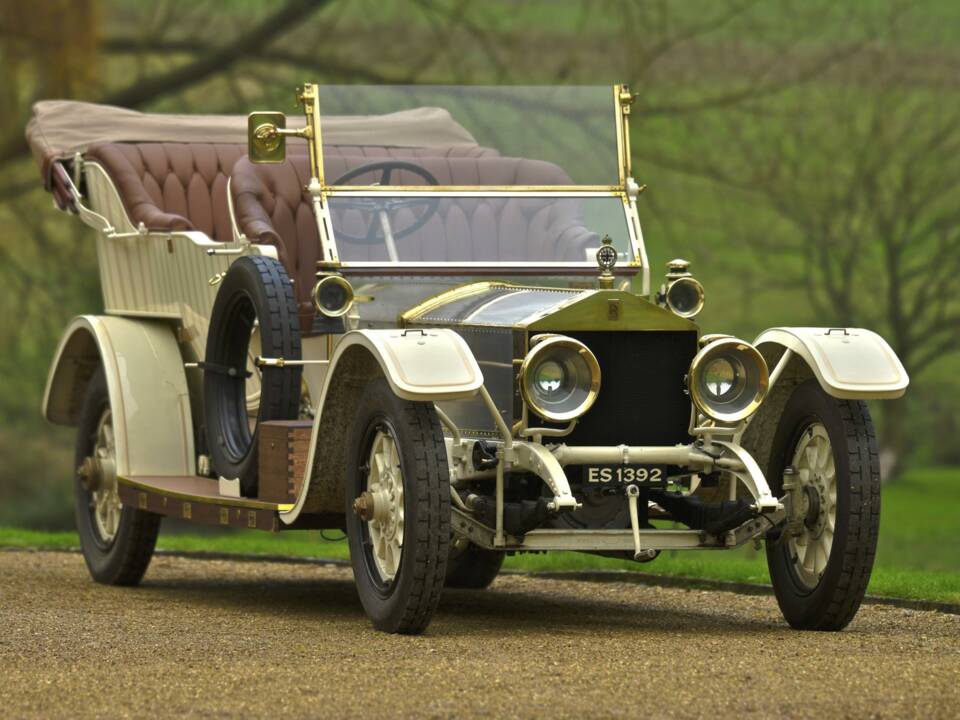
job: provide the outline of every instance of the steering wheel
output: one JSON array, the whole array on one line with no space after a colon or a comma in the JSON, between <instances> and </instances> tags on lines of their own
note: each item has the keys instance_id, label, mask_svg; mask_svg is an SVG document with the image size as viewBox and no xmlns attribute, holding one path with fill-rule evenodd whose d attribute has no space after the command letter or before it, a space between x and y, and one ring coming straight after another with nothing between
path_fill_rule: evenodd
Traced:
<instances>
[{"instance_id":1,"label":"steering wheel","mask_svg":"<svg viewBox=\"0 0 960 720\"><path fill-rule=\"evenodd\" d=\"M370 221L365 235L351 235L341 230L336 232L337 239L360 243L374 244L382 239L390 245L395 240L408 236L423 227L437 211L440 199L435 197L338 197L336 201L337 209L356 209L369 213ZM370 172L381 171L380 180L373 185L388 186L394 170L408 171L422 178L427 185L435 186L440 185L436 177L424 168L409 162L394 160L388 160L366 164L349 171L335 180L331 185L338 186L343 185L357 177ZM394 231L389 225L389 213L402 208L419 208L423 208L412 224L398 231Z\"/></svg>"}]
</instances>

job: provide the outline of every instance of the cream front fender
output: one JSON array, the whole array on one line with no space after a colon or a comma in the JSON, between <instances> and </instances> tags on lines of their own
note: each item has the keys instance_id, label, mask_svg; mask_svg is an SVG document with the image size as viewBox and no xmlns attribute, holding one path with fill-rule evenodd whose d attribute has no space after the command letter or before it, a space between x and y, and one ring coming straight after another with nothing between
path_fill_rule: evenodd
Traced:
<instances>
[{"instance_id":1,"label":"cream front fender","mask_svg":"<svg viewBox=\"0 0 960 720\"><path fill-rule=\"evenodd\" d=\"M483 376L472 353L461 336L448 329L403 330L395 329L367 329L348 332L340 338L330 360L316 408L304 479L293 507L278 514L282 522L289 525L295 522L302 512L338 512L343 506L343 479L345 472L342 448L348 439L348 429L354 421L356 405L366 384L382 374L396 395L407 400L431 402L469 398L477 394L483 384Z\"/></svg>"},{"instance_id":2,"label":"cream front fender","mask_svg":"<svg viewBox=\"0 0 960 720\"><path fill-rule=\"evenodd\" d=\"M113 416L118 474L136 476L195 475L195 457L190 402L183 363L174 333L169 324L162 321L86 315L75 318L65 331L49 373L42 408L44 417L52 423L75 426L78 422L88 383L98 367L103 365Z\"/></svg>"},{"instance_id":3,"label":"cream front fender","mask_svg":"<svg viewBox=\"0 0 960 720\"><path fill-rule=\"evenodd\" d=\"M754 343L766 357L770 345L778 345L791 351L803 359L826 392L835 397L843 399L893 399L903 395L909 383L909 378L901 362L887 342L879 335L869 330L858 328L779 327L766 330L758 336Z\"/></svg>"},{"instance_id":4,"label":"cream front fender","mask_svg":"<svg viewBox=\"0 0 960 720\"><path fill-rule=\"evenodd\" d=\"M439 401L463 399L475 395L483 383L483 376L471 351L461 336L449 329L399 330L368 329L349 332L339 342L331 360L328 377L334 377L338 360L353 347L360 345L367 349L376 359L395 394L404 399L416 401Z\"/></svg>"}]
</instances>

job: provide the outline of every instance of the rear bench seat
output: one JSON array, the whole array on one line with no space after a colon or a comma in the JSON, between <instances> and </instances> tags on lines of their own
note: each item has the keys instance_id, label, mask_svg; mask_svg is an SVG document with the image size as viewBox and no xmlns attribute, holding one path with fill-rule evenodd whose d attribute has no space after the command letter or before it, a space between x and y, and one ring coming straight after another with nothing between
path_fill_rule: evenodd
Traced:
<instances>
[{"instance_id":1,"label":"rear bench seat","mask_svg":"<svg viewBox=\"0 0 960 720\"><path fill-rule=\"evenodd\" d=\"M431 259L445 252L448 260L522 261L543 256L541 248L548 243L555 247L557 260L585 260L585 248L598 243L596 234L585 228L577 201L558 203L540 197L482 198L464 202L440 201L436 215L420 230L398 241L406 259L419 259L428 246ZM305 189L310 173L306 156L289 158L282 164L256 165L244 157L235 164L230 185L237 228L252 242L277 246L279 257L294 280L302 327L308 328L314 312L310 296L316 272L316 262L321 259L319 239L310 199ZM392 158L411 160L434 175L441 185L571 185L571 180L561 168L548 162L486 154L440 156L402 149L389 153ZM385 157L342 147L335 153L325 149L324 175L330 184L348 171ZM337 239L341 260L388 260L384 246L353 243ZM334 227L351 226L346 232L362 236L359 217L339 216L334 205L332 209ZM394 172L393 183L423 185L424 179L407 171ZM377 179L377 174L362 178L364 183Z\"/></svg>"},{"instance_id":2,"label":"rear bench seat","mask_svg":"<svg viewBox=\"0 0 960 720\"><path fill-rule=\"evenodd\" d=\"M226 190L227 180L235 163L246 154L246 146L239 144L171 143L110 143L90 146L86 153L86 159L101 164L115 184L129 216L135 226L141 223L150 231L199 231L218 241L229 242L233 237Z\"/></svg>"}]
</instances>

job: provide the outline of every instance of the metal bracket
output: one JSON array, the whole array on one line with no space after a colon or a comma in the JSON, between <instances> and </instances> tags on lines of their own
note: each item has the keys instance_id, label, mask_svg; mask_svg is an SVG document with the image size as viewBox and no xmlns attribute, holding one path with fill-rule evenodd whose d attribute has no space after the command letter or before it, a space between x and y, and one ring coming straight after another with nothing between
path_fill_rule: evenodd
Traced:
<instances>
[{"instance_id":1,"label":"metal bracket","mask_svg":"<svg viewBox=\"0 0 960 720\"><path fill-rule=\"evenodd\" d=\"M276 367L280 368L288 366L323 365L328 364L330 360L310 360L300 359L298 360L281 358L269 358L257 356L254 362L257 367Z\"/></svg>"},{"instance_id":2,"label":"metal bracket","mask_svg":"<svg viewBox=\"0 0 960 720\"><path fill-rule=\"evenodd\" d=\"M557 458L543 445L521 441L515 441L513 447L515 454L515 459L513 465L533 473L546 482L555 498L547 504L550 511L575 510L581 507L572 493L565 473Z\"/></svg>"},{"instance_id":3,"label":"metal bracket","mask_svg":"<svg viewBox=\"0 0 960 720\"><path fill-rule=\"evenodd\" d=\"M132 232L117 232L111 227L104 229L105 236L109 239L126 239L146 236L149 232L142 221L138 225L136 230Z\"/></svg>"},{"instance_id":4,"label":"metal bracket","mask_svg":"<svg viewBox=\"0 0 960 720\"><path fill-rule=\"evenodd\" d=\"M642 551L640 539L638 511L639 488L635 485L629 485L626 489L626 493L628 500L629 511L634 543L634 560L638 559L641 555Z\"/></svg>"},{"instance_id":5,"label":"metal bracket","mask_svg":"<svg viewBox=\"0 0 960 720\"><path fill-rule=\"evenodd\" d=\"M737 458L743 465L744 471L730 470L746 487L754 499L757 512L764 514L775 513L783 510L783 505L772 493L763 473L754 459L743 447L731 442L714 440L713 444L723 447Z\"/></svg>"},{"instance_id":6,"label":"metal bracket","mask_svg":"<svg viewBox=\"0 0 960 720\"><path fill-rule=\"evenodd\" d=\"M232 377L239 377L248 378L252 377L252 373L247 371L239 371L238 369L214 363L204 362L189 362L184 364L184 368L191 369L199 369L205 372L211 372L226 375Z\"/></svg>"}]
</instances>

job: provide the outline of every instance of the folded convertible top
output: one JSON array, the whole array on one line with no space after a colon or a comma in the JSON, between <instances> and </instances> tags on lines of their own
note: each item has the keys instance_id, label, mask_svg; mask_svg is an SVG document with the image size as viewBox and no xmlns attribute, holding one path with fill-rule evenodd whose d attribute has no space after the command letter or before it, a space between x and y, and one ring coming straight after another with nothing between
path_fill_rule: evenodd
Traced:
<instances>
[{"instance_id":1,"label":"folded convertible top","mask_svg":"<svg viewBox=\"0 0 960 720\"><path fill-rule=\"evenodd\" d=\"M72 157L77 152L83 153L89 145L104 142L139 142L226 143L247 144L247 117L238 115L202 115L145 113L113 106L66 100L48 100L34 103L32 118L26 127L26 137L43 176L45 185L49 187L50 167L54 160ZM381 115L359 116L326 116L322 118L323 142L327 145L373 145L387 147L441 147L478 144L473 136L450 116L447 110L435 107L423 107ZM288 127L303 127L304 119L290 117Z\"/></svg>"}]
</instances>

